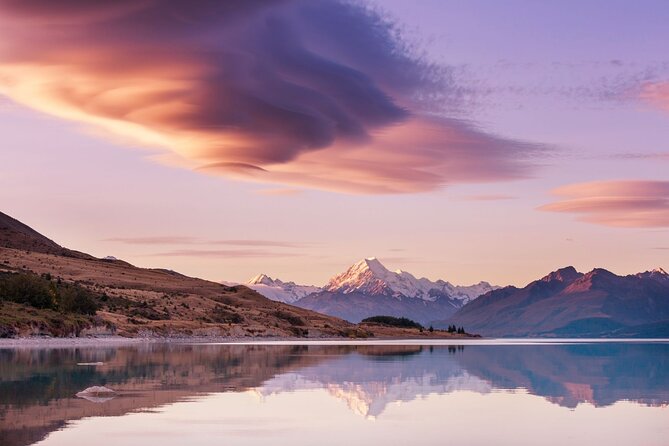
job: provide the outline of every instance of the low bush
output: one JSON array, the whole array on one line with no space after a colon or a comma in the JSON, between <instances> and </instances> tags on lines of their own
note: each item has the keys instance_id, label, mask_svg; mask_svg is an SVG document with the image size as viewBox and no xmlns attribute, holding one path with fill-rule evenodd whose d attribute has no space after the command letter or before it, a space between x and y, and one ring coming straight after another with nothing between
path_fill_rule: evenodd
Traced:
<instances>
[{"instance_id":1,"label":"low bush","mask_svg":"<svg viewBox=\"0 0 669 446\"><path fill-rule=\"evenodd\" d=\"M286 311L278 310L273 313L275 317L284 320L288 322L293 326L302 326L306 325L304 320L296 314Z\"/></svg>"}]
</instances>

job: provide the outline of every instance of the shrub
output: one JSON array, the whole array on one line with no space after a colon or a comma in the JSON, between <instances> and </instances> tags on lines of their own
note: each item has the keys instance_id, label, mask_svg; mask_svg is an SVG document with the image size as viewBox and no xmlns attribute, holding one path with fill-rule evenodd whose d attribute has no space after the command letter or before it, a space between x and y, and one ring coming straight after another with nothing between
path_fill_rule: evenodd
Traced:
<instances>
[{"instance_id":1,"label":"shrub","mask_svg":"<svg viewBox=\"0 0 669 446\"><path fill-rule=\"evenodd\" d=\"M241 315L236 312L228 310L223 307L217 304L211 312L210 318L213 322L220 323L226 323L237 324L241 323L245 320Z\"/></svg>"},{"instance_id":2,"label":"shrub","mask_svg":"<svg viewBox=\"0 0 669 446\"><path fill-rule=\"evenodd\" d=\"M286 311L278 310L273 313L275 317L284 320L288 322L294 326L302 326L306 325L304 320L296 314Z\"/></svg>"},{"instance_id":3,"label":"shrub","mask_svg":"<svg viewBox=\"0 0 669 446\"><path fill-rule=\"evenodd\" d=\"M70 312L88 315L94 315L98 309L98 305L93 294L84 288L71 286L60 286L57 291L58 308L62 311L66 312Z\"/></svg>"}]
</instances>

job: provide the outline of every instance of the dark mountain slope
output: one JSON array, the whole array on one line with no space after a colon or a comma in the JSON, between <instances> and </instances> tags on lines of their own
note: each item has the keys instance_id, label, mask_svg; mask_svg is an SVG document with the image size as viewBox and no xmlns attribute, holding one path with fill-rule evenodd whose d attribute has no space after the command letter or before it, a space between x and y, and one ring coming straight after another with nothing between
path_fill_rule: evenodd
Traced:
<instances>
[{"instance_id":1,"label":"dark mountain slope","mask_svg":"<svg viewBox=\"0 0 669 446\"><path fill-rule=\"evenodd\" d=\"M438 322L436 326L456 325L466 327L468 331L490 336L642 336L661 335L669 324L669 276L661 270L629 276L618 276L604 269L596 269L586 274L579 273L571 266L554 272L539 280L532 282L523 288L508 287L490 292L469 303L447 320Z\"/></svg>"},{"instance_id":2,"label":"dark mountain slope","mask_svg":"<svg viewBox=\"0 0 669 446\"><path fill-rule=\"evenodd\" d=\"M0 246L10 248L27 251L71 257L94 259L92 256L65 248L56 243L23 223L1 212L0 213Z\"/></svg>"},{"instance_id":3,"label":"dark mountain slope","mask_svg":"<svg viewBox=\"0 0 669 446\"><path fill-rule=\"evenodd\" d=\"M399 317L406 317L422 324L427 324L431 321L438 318L445 318L455 313L460 302L451 300L446 297L433 301L404 297L398 297L379 295L371 296L361 293L335 293L326 291L309 295L295 302L297 306L340 318L356 323L368 317L381 315Z\"/></svg>"}]
</instances>

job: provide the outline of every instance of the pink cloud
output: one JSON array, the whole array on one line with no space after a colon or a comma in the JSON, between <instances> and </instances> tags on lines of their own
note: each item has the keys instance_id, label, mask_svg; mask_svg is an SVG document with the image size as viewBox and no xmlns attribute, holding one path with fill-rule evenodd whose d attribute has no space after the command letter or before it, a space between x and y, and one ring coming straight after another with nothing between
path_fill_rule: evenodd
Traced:
<instances>
[{"instance_id":1,"label":"pink cloud","mask_svg":"<svg viewBox=\"0 0 669 446\"><path fill-rule=\"evenodd\" d=\"M185 236L171 236L166 236L127 237L117 237L105 239L104 241L114 242L133 245L221 245L251 247L267 247L290 248L302 248L312 245L312 243L291 242L270 240L248 239L209 240L201 239L195 237Z\"/></svg>"},{"instance_id":2,"label":"pink cloud","mask_svg":"<svg viewBox=\"0 0 669 446\"><path fill-rule=\"evenodd\" d=\"M463 200L470 201L495 201L510 200L518 198L512 195L504 194L481 194L479 195L473 195L465 196Z\"/></svg>"},{"instance_id":3,"label":"pink cloud","mask_svg":"<svg viewBox=\"0 0 669 446\"><path fill-rule=\"evenodd\" d=\"M253 181L356 193L410 193L430 190L453 183L501 181L527 177L533 169L532 157L543 148L487 133L471 122L444 117L444 112L457 107L463 88L453 82L448 68L436 66L414 55L409 45L398 38L394 24L368 9L348 2L297 0L268 3L242 0L184 2L175 0L58 2L48 0L0 1L0 92L20 103L66 119L83 122L123 142L167 149L169 162L207 173Z\"/></svg>"},{"instance_id":4,"label":"pink cloud","mask_svg":"<svg viewBox=\"0 0 669 446\"><path fill-rule=\"evenodd\" d=\"M209 250L191 249L185 249L183 250L177 250L152 254L149 256L162 257L183 257L206 258L214 257L217 258L274 258L297 257L303 256L304 254L292 252L278 252L262 250L246 249Z\"/></svg>"},{"instance_id":5,"label":"pink cloud","mask_svg":"<svg viewBox=\"0 0 669 446\"><path fill-rule=\"evenodd\" d=\"M669 81L647 83L642 86L640 95L641 99L655 106L664 110L669 111Z\"/></svg>"},{"instance_id":6,"label":"pink cloud","mask_svg":"<svg viewBox=\"0 0 669 446\"><path fill-rule=\"evenodd\" d=\"M266 189L260 189L255 192L260 195L275 196L292 196L301 195L303 192L303 190L290 188L270 188Z\"/></svg>"},{"instance_id":7,"label":"pink cloud","mask_svg":"<svg viewBox=\"0 0 669 446\"><path fill-rule=\"evenodd\" d=\"M580 220L601 225L621 227L669 227L669 181L631 180L605 181L574 184L561 187L554 190L554 194L564 199L543 206L538 209L545 211L572 213L579 215Z\"/></svg>"}]
</instances>

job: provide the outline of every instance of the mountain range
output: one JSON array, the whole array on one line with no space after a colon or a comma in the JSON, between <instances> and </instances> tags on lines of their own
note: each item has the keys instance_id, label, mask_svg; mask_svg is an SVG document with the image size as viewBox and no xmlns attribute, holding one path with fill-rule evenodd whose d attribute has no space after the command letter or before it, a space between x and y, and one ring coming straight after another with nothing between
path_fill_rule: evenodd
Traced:
<instances>
[{"instance_id":1,"label":"mountain range","mask_svg":"<svg viewBox=\"0 0 669 446\"><path fill-rule=\"evenodd\" d=\"M543 336L580 337L652 337L669 336L669 274L661 268L631 275L619 276L600 267L584 274L570 266L555 271L521 288L511 286L491 291L462 307L451 317L434 324L443 328L452 324L465 326L469 331L479 333L485 336L515 336L520 337Z\"/></svg>"},{"instance_id":2,"label":"mountain range","mask_svg":"<svg viewBox=\"0 0 669 446\"><path fill-rule=\"evenodd\" d=\"M521 288L510 286L500 288L483 282L470 286L456 286L443 280L431 281L403 271L389 271L375 258L364 259L332 278L324 287L304 286L259 275L247 286L230 286L185 276L170 270L139 268L110 256L99 258L63 247L24 224L0 212L0 294L0 322L0 337L42 334L57 336L118 333L128 336L194 335L245 336L383 336L387 337L448 336L445 331L421 332L375 324L352 324L370 316L383 315L409 318L439 328L455 325L465 327L468 333L506 337L669 337L669 274L660 268L623 277L598 267L584 274L571 267L559 269ZM81 302L93 302L97 312L94 316L82 307L69 307L52 296L65 299L74 296ZM16 294L22 287L28 287L47 300L30 302L31 296Z\"/></svg>"},{"instance_id":3,"label":"mountain range","mask_svg":"<svg viewBox=\"0 0 669 446\"><path fill-rule=\"evenodd\" d=\"M370 316L383 315L409 318L428 325L433 320L450 317L460 308L480 295L498 288L483 281L470 286L457 286L443 280L431 281L425 278L417 278L404 270L390 271L377 258L371 257L359 261L342 273L334 276L324 287L306 286L271 278L264 274L260 274L245 284L268 298L344 319L353 322L358 322Z\"/></svg>"}]
</instances>

